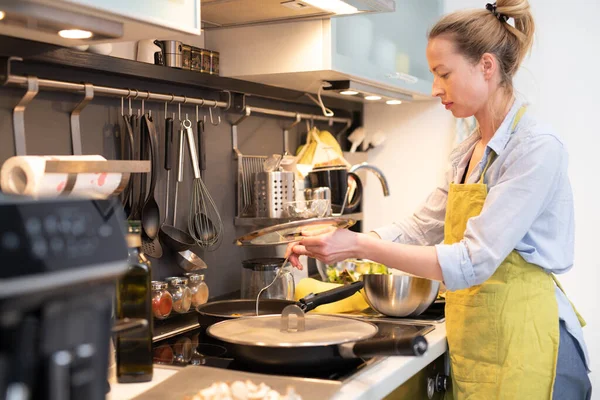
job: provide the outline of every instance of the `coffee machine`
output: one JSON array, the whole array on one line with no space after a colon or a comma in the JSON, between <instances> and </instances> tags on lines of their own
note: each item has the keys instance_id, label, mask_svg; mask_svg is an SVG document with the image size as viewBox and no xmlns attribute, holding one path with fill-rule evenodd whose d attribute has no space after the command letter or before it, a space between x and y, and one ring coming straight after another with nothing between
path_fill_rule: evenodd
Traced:
<instances>
[{"instance_id":1,"label":"coffee machine","mask_svg":"<svg viewBox=\"0 0 600 400\"><path fill-rule=\"evenodd\" d=\"M127 248L125 240L125 221L120 204L114 199L103 200L61 199L36 200L0 197L0 399L38 399L63 400L76 399L99 400L105 398L107 390L107 371L115 279L127 271Z\"/></svg>"}]
</instances>

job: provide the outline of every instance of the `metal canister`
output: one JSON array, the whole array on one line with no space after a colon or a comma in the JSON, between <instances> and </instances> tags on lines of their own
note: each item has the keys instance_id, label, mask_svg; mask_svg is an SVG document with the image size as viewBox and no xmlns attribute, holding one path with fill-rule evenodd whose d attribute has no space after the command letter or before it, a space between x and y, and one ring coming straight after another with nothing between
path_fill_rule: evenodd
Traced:
<instances>
[{"instance_id":1,"label":"metal canister","mask_svg":"<svg viewBox=\"0 0 600 400\"><path fill-rule=\"evenodd\" d=\"M205 49L201 49L201 56L202 62L201 69L200 71L204 73L210 73L211 65L211 58L210 51Z\"/></svg>"},{"instance_id":2,"label":"metal canister","mask_svg":"<svg viewBox=\"0 0 600 400\"><path fill-rule=\"evenodd\" d=\"M183 66L183 45L181 41L167 40L162 41L156 40L153 43L160 47L163 54L164 65L171 67L182 68Z\"/></svg>"},{"instance_id":3,"label":"metal canister","mask_svg":"<svg viewBox=\"0 0 600 400\"><path fill-rule=\"evenodd\" d=\"M210 70L210 74L219 75L219 66L220 56L219 52L211 51L210 53L211 65Z\"/></svg>"},{"instance_id":4,"label":"metal canister","mask_svg":"<svg viewBox=\"0 0 600 400\"><path fill-rule=\"evenodd\" d=\"M192 56L192 47L188 45L184 44L182 44L182 69L191 70Z\"/></svg>"},{"instance_id":5,"label":"metal canister","mask_svg":"<svg viewBox=\"0 0 600 400\"><path fill-rule=\"evenodd\" d=\"M201 71L202 69L202 49L196 47L192 47L191 52L191 70L196 71Z\"/></svg>"}]
</instances>

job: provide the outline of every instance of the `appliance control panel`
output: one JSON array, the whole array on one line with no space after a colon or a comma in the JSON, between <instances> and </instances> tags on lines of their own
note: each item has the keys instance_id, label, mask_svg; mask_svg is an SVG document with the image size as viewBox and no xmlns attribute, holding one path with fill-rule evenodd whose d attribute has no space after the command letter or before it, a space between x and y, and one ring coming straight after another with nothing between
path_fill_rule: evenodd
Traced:
<instances>
[{"instance_id":1,"label":"appliance control panel","mask_svg":"<svg viewBox=\"0 0 600 400\"><path fill-rule=\"evenodd\" d=\"M2 263L0 270L0 279L83 267L127 260L127 247L125 239L125 221L121 206L116 200L67 200L49 199L32 201L34 200L0 201L0 259Z\"/></svg>"}]
</instances>

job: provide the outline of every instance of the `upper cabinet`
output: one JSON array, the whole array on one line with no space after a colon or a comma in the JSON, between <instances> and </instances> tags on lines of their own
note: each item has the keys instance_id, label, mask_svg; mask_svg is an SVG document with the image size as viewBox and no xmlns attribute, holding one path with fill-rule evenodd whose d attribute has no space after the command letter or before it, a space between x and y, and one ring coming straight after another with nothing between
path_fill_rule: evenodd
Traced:
<instances>
[{"instance_id":1,"label":"upper cabinet","mask_svg":"<svg viewBox=\"0 0 600 400\"><path fill-rule=\"evenodd\" d=\"M73 45L115 41L131 41L143 39L168 39L176 35L187 34L200 35L201 29L200 0L0 0L0 10L4 13L0 23L0 34L64 45ZM68 32L60 35L61 30Z\"/></svg>"},{"instance_id":2,"label":"upper cabinet","mask_svg":"<svg viewBox=\"0 0 600 400\"><path fill-rule=\"evenodd\" d=\"M221 75L314 93L320 90L324 96L341 96L341 92L349 93L359 92L351 98L364 102L368 95L373 101L430 99L432 76L429 71L425 55L428 31L443 12L442 0L397 0L394 12L340 16L326 19L243 27L208 30L205 34L206 46L221 53ZM324 81L332 83L329 87Z\"/></svg>"},{"instance_id":3,"label":"upper cabinet","mask_svg":"<svg viewBox=\"0 0 600 400\"><path fill-rule=\"evenodd\" d=\"M427 32L440 17L443 9L442 0L398 0L395 12L336 17L331 20L331 32L332 66L334 70L368 81L377 82L384 86L396 87L403 91L414 92L427 95L431 92L432 78L426 58Z\"/></svg>"}]
</instances>

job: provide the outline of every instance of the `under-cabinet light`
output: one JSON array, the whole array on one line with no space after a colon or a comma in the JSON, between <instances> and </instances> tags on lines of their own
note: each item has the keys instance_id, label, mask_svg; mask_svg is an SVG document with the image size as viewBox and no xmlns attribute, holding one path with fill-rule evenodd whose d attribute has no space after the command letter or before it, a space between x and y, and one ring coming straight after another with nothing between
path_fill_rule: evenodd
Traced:
<instances>
[{"instance_id":1,"label":"under-cabinet light","mask_svg":"<svg viewBox=\"0 0 600 400\"><path fill-rule=\"evenodd\" d=\"M402 104L402 101L398 100L390 100L386 101L386 104L391 105L397 105Z\"/></svg>"},{"instance_id":2,"label":"under-cabinet light","mask_svg":"<svg viewBox=\"0 0 600 400\"><path fill-rule=\"evenodd\" d=\"M69 39L87 39L92 37L93 36L92 32L84 30L74 29L66 29L58 32L58 35L64 38Z\"/></svg>"},{"instance_id":3,"label":"under-cabinet light","mask_svg":"<svg viewBox=\"0 0 600 400\"><path fill-rule=\"evenodd\" d=\"M333 13L338 15L349 14L354 14L360 12L356 7L352 6L341 0L302 0L303 3L306 3L314 7Z\"/></svg>"},{"instance_id":4,"label":"under-cabinet light","mask_svg":"<svg viewBox=\"0 0 600 400\"><path fill-rule=\"evenodd\" d=\"M409 102L413 100L412 95L387 88L377 86L372 84L359 82L350 80L339 80L335 81L326 81L328 84L323 87L326 92L335 92L338 94L346 94L355 93L360 94L358 98L364 101L373 101L377 100ZM399 103L387 103L390 104L401 104Z\"/></svg>"},{"instance_id":5,"label":"under-cabinet light","mask_svg":"<svg viewBox=\"0 0 600 400\"><path fill-rule=\"evenodd\" d=\"M0 20L4 19L6 15L4 11L0 11Z\"/></svg>"},{"instance_id":6,"label":"under-cabinet light","mask_svg":"<svg viewBox=\"0 0 600 400\"><path fill-rule=\"evenodd\" d=\"M343 95L357 95L358 93L357 91L351 90L344 90L346 91L341 91L340 94Z\"/></svg>"}]
</instances>

